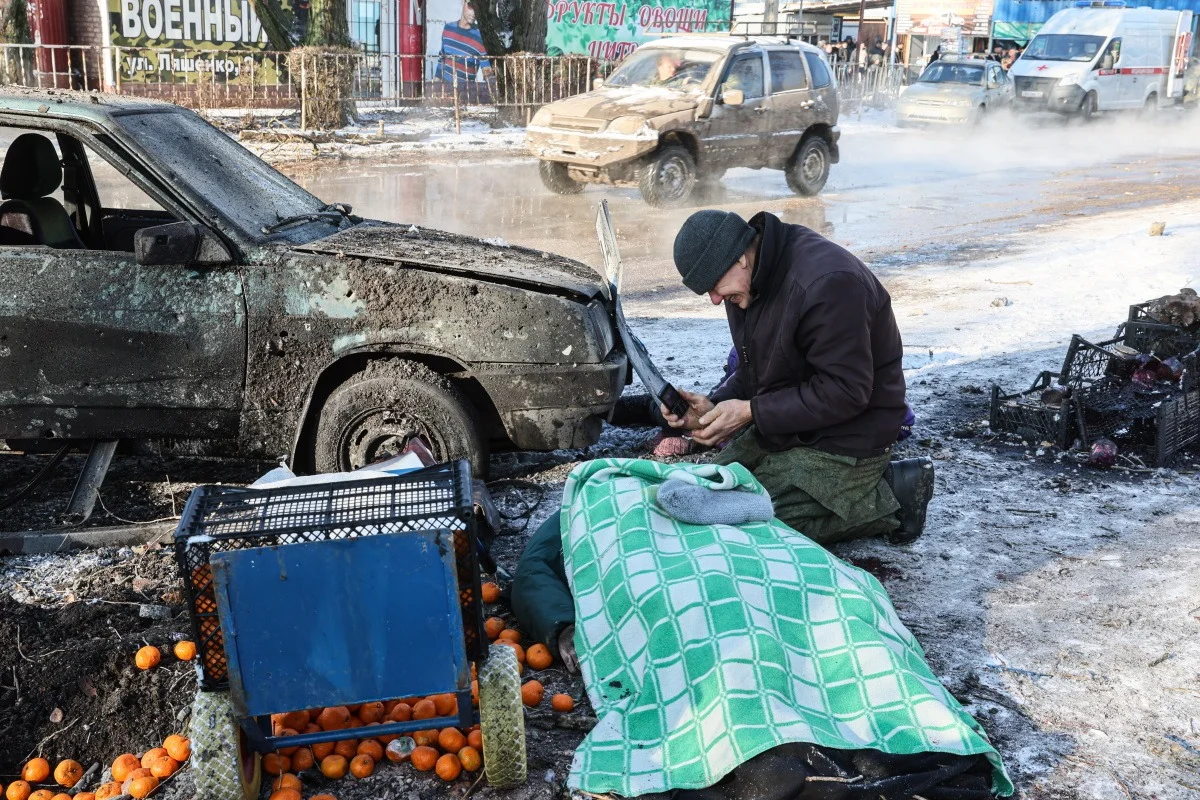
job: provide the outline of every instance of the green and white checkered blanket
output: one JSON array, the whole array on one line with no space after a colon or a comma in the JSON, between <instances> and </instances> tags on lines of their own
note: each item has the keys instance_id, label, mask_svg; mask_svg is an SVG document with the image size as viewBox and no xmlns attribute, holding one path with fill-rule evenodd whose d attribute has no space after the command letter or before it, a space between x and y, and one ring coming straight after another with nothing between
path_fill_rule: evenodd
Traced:
<instances>
[{"instance_id":1,"label":"green and white checkered blanket","mask_svg":"<svg viewBox=\"0 0 1200 800\"><path fill-rule=\"evenodd\" d=\"M737 527L690 525L667 517L653 500L657 485L671 477L716 488L764 490L742 465L668 465L643 460L601 459L577 466L567 479L561 512L565 564L577 610L575 642L587 691L600 720L575 753L568 784L584 791L625 795L710 786L751 757L784 743L801 741L838 749L872 748L889 753L945 752L964 755L984 753L994 766L993 791L1010 795L1013 787L984 732L929 671L921 647L899 620L883 587L870 574L847 564L777 520Z\"/></svg>"}]
</instances>

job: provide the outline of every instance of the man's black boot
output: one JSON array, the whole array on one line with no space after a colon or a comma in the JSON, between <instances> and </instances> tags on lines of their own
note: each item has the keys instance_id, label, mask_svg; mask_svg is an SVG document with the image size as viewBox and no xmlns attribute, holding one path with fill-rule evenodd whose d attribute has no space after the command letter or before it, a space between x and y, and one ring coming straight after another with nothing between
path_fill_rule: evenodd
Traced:
<instances>
[{"instance_id":1,"label":"man's black boot","mask_svg":"<svg viewBox=\"0 0 1200 800\"><path fill-rule=\"evenodd\" d=\"M931 459L922 457L891 461L884 474L884 478L891 488L900 506L898 514L900 521L900 528L888 535L889 542L893 544L906 544L918 538L924 531L927 508L934 491L934 467Z\"/></svg>"}]
</instances>

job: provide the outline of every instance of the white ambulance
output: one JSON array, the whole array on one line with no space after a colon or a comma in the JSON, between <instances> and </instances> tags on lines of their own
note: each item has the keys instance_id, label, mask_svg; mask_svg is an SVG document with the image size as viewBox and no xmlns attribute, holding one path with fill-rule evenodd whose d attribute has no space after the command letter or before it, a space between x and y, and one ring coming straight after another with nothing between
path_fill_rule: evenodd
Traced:
<instances>
[{"instance_id":1,"label":"white ambulance","mask_svg":"<svg viewBox=\"0 0 1200 800\"><path fill-rule=\"evenodd\" d=\"M1095 112L1125 109L1151 110L1182 100L1184 79L1192 46L1193 12L1126 7L1120 0L1080 1L1074 7L1059 11L1045 23L1009 72L1014 81L1014 107L1019 111L1047 111L1091 117Z\"/></svg>"}]
</instances>

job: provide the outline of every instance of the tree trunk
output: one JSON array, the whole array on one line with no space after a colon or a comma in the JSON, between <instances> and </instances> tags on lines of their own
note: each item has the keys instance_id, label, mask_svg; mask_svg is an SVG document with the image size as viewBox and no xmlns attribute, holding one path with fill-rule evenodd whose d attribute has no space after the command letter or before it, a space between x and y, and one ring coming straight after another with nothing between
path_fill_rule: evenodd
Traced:
<instances>
[{"instance_id":1,"label":"tree trunk","mask_svg":"<svg viewBox=\"0 0 1200 800\"><path fill-rule=\"evenodd\" d=\"M548 23L547 18L548 5L546 0L520 0L513 24L513 48L515 52L545 53Z\"/></svg>"},{"instance_id":2,"label":"tree trunk","mask_svg":"<svg viewBox=\"0 0 1200 800\"><path fill-rule=\"evenodd\" d=\"M303 44L310 47L334 47L343 48L352 46L349 34L346 0L311 0L310 11L310 22Z\"/></svg>"},{"instance_id":3,"label":"tree trunk","mask_svg":"<svg viewBox=\"0 0 1200 800\"><path fill-rule=\"evenodd\" d=\"M268 44L272 50L283 52L289 51L294 45L279 0L251 0L252 8L259 19L268 38Z\"/></svg>"},{"instance_id":4,"label":"tree trunk","mask_svg":"<svg viewBox=\"0 0 1200 800\"><path fill-rule=\"evenodd\" d=\"M492 56L503 56L509 52L504 43L500 33L502 24L488 0L470 0L470 5L475 12L476 22L488 54Z\"/></svg>"}]
</instances>

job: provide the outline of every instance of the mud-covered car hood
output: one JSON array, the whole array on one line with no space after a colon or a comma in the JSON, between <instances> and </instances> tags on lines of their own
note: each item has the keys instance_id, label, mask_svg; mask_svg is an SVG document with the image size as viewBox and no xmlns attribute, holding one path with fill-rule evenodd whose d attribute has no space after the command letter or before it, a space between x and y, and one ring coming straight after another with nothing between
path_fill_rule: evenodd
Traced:
<instances>
[{"instance_id":1,"label":"mud-covered car hood","mask_svg":"<svg viewBox=\"0 0 1200 800\"><path fill-rule=\"evenodd\" d=\"M534 287L558 294L573 294L589 299L601 293L601 279L596 272L584 264L550 253L431 229L367 222L329 237L295 247L296 251L368 259L527 287Z\"/></svg>"},{"instance_id":2,"label":"mud-covered car hood","mask_svg":"<svg viewBox=\"0 0 1200 800\"><path fill-rule=\"evenodd\" d=\"M649 118L696 109L704 95L698 90L684 91L653 87L606 87L556 102L547 107L553 117L581 118L611 120L624 116L641 116Z\"/></svg>"}]
</instances>

